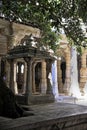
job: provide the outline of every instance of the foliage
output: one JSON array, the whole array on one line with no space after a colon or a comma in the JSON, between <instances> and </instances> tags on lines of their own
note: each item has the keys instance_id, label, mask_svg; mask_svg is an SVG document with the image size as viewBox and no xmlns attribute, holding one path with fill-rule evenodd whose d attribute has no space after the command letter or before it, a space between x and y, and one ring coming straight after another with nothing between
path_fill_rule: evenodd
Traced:
<instances>
[{"instance_id":1,"label":"foliage","mask_svg":"<svg viewBox=\"0 0 87 130\"><path fill-rule=\"evenodd\" d=\"M87 0L78 0L78 11L79 15L87 25Z\"/></svg>"},{"instance_id":2,"label":"foliage","mask_svg":"<svg viewBox=\"0 0 87 130\"><path fill-rule=\"evenodd\" d=\"M71 39L76 46L78 47L83 46L83 44L85 40L85 36L81 27L81 20L82 18L85 23L87 20L87 5L86 7L87 0L22 0L3 0L2 5L2 14L4 14L4 18L5 17L11 21L21 22L29 24L40 28L42 33L42 38L41 40L42 44L48 44L51 48L55 50L56 46L56 40L58 40L59 32L59 28L63 28L65 33L69 39ZM52 31L52 28L54 28L55 32Z\"/></svg>"}]
</instances>

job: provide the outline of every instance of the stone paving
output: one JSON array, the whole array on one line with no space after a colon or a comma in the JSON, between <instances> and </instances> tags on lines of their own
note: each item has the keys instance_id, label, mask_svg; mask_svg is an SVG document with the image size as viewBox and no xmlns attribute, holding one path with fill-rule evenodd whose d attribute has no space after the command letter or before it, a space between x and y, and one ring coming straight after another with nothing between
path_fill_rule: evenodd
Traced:
<instances>
[{"instance_id":1,"label":"stone paving","mask_svg":"<svg viewBox=\"0 0 87 130\"><path fill-rule=\"evenodd\" d=\"M82 97L78 99L74 97L68 96L59 96L58 101L58 102L67 103L75 104L80 105L87 106L87 97L82 96Z\"/></svg>"}]
</instances>

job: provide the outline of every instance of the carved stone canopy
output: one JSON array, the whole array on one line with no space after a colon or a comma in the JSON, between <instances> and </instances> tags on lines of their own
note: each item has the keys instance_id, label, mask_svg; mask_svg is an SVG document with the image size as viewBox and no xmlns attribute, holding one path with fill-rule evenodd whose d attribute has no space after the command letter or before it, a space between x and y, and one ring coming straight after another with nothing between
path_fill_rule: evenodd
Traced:
<instances>
[{"instance_id":1,"label":"carved stone canopy","mask_svg":"<svg viewBox=\"0 0 87 130\"><path fill-rule=\"evenodd\" d=\"M8 58L6 59L11 59L22 58L27 57L36 58L40 58L43 59L41 58L46 59L53 59L54 60L55 59L54 56L51 55L50 52L45 51L47 50L40 50L39 48L31 46L32 45L28 42L30 41L26 41L29 43L26 44L21 44L17 46L16 45L13 49L9 50L9 51L6 57ZM21 42L23 43L23 41Z\"/></svg>"}]
</instances>

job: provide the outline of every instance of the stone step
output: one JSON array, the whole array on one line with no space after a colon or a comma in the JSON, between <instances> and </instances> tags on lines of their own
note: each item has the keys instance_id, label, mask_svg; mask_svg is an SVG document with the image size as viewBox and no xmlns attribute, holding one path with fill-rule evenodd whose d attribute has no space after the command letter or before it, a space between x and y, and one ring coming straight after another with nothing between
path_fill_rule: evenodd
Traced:
<instances>
[{"instance_id":1,"label":"stone step","mask_svg":"<svg viewBox=\"0 0 87 130\"><path fill-rule=\"evenodd\" d=\"M75 97L69 96L59 95L58 100L58 101L71 103L76 103L77 98Z\"/></svg>"}]
</instances>

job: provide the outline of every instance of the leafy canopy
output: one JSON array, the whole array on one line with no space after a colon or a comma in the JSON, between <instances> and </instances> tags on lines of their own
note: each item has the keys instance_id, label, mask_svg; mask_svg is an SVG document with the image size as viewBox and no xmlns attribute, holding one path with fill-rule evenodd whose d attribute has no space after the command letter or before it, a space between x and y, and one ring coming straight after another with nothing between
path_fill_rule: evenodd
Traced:
<instances>
[{"instance_id":1,"label":"leafy canopy","mask_svg":"<svg viewBox=\"0 0 87 130\"><path fill-rule=\"evenodd\" d=\"M53 49L55 50L57 47L58 37L60 33L60 30L58 29L62 28L67 36L72 42L71 43L75 45L79 48L82 46L86 46L85 38L85 34L84 34L81 26L81 22L87 23L87 8L86 3L87 5L87 0L22 0L3 0L2 2L1 11L2 16L4 13L4 17L10 20L10 21L21 22L35 26L40 28L41 30L42 37L41 41L41 45L43 44L48 45Z\"/></svg>"}]
</instances>

